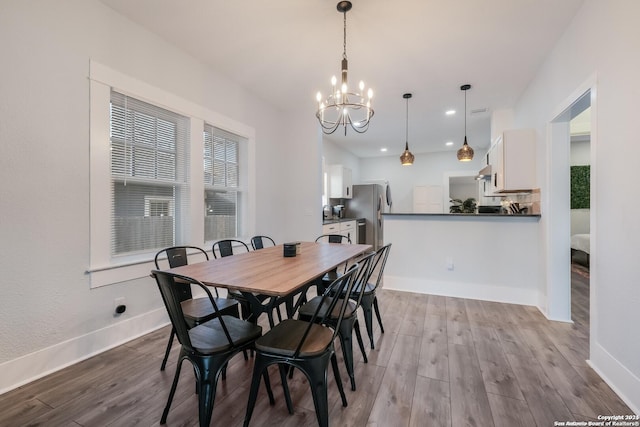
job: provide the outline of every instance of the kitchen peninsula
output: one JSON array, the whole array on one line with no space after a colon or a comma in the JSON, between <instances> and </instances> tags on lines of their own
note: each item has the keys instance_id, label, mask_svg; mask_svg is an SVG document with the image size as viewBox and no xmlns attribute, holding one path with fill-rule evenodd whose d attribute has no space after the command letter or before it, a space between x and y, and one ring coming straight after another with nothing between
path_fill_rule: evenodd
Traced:
<instances>
[{"instance_id":1,"label":"kitchen peninsula","mask_svg":"<svg viewBox=\"0 0 640 427\"><path fill-rule=\"evenodd\" d=\"M544 299L539 293L541 277L540 214L440 214L412 213L384 213L385 243L393 243L393 250L389 258L385 271L384 287L388 289L521 304L542 306Z\"/></svg>"}]
</instances>

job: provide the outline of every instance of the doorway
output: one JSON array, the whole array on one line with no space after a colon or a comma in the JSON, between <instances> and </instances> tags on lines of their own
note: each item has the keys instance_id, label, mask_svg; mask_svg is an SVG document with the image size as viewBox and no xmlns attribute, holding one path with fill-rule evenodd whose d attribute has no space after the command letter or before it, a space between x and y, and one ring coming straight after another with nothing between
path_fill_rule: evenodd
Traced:
<instances>
[{"instance_id":1,"label":"doorway","mask_svg":"<svg viewBox=\"0 0 640 427\"><path fill-rule=\"evenodd\" d=\"M547 183L548 199L546 212L544 216L546 225L545 230L547 246L546 257L546 310L548 319L568 322L572 322L571 295L571 186L570 178L571 162L571 134L570 127L571 121L589 108L590 114L589 122L590 148L588 156L590 168L590 182L589 186L590 206L587 220L590 238L590 257L595 258L596 244L596 235L594 227L595 209L594 177L595 163L596 84L595 86L595 76L572 94L558 109L559 113L550 122L548 127L547 166ZM588 291L589 301L593 301L595 283L592 279ZM594 277L593 270L589 276ZM590 324L594 323L592 318Z\"/></svg>"},{"instance_id":2,"label":"doorway","mask_svg":"<svg viewBox=\"0 0 640 427\"><path fill-rule=\"evenodd\" d=\"M591 207L590 203L591 137L590 114L591 110L590 106L570 120L570 220L571 270L571 318L576 328L588 336L590 323L590 252L590 215Z\"/></svg>"}]
</instances>

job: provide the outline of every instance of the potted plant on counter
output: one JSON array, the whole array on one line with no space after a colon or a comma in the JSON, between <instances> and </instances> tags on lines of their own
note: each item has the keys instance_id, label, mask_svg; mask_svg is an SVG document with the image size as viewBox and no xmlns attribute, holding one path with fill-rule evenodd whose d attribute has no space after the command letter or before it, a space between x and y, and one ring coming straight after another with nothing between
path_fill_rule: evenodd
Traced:
<instances>
[{"instance_id":1,"label":"potted plant on counter","mask_svg":"<svg viewBox=\"0 0 640 427\"><path fill-rule=\"evenodd\" d=\"M463 201L460 199L452 199L449 201L453 204L450 207L450 213L476 213L476 202L475 198L468 198Z\"/></svg>"}]
</instances>

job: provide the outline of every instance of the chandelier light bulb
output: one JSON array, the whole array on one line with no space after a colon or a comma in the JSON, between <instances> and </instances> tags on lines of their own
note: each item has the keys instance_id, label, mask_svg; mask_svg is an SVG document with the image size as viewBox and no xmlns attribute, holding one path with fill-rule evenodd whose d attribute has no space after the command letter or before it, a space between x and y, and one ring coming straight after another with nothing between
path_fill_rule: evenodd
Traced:
<instances>
[{"instance_id":1,"label":"chandelier light bulb","mask_svg":"<svg viewBox=\"0 0 640 427\"><path fill-rule=\"evenodd\" d=\"M373 96L373 91L370 87L368 90L368 97L370 100Z\"/></svg>"},{"instance_id":2,"label":"chandelier light bulb","mask_svg":"<svg viewBox=\"0 0 640 427\"><path fill-rule=\"evenodd\" d=\"M362 92L364 90L365 86L364 82L361 80L359 84L359 90Z\"/></svg>"},{"instance_id":3,"label":"chandelier light bulb","mask_svg":"<svg viewBox=\"0 0 640 427\"><path fill-rule=\"evenodd\" d=\"M316 98L319 103L322 101L322 96L321 92L317 92Z\"/></svg>"},{"instance_id":4,"label":"chandelier light bulb","mask_svg":"<svg viewBox=\"0 0 640 427\"><path fill-rule=\"evenodd\" d=\"M331 80L331 84L334 88L335 87L337 83L337 79L335 75L333 76L332 76Z\"/></svg>"},{"instance_id":5,"label":"chandelier light bulb","mask_svg":"<svg viewBox=\"0 0 640 427\"><path fill-rule=\"evenodd\" d=\"M342 93L347 93L348 91L347 84L348 83L344 82L341 87Z\"/></svg>"}]
</instances>

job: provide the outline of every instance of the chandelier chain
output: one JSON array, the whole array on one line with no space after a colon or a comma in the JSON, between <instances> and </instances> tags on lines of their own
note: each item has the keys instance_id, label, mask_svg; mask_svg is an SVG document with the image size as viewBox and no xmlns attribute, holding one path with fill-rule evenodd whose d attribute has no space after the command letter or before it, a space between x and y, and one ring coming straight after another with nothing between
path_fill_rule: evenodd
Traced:
<instances>
[{"instance_id":1,"label":"chandelier chain","mask_svg":"<svg viewBox=\"0 0 640 427\"><path fill-rule=\"evenodd\" d=\"M346 12L347 11L343 12L343 55L343 59L347 59L346 48L346 40L347 36L346 25L347 27L346 20Z\"/></svg>"}]
</instances>

